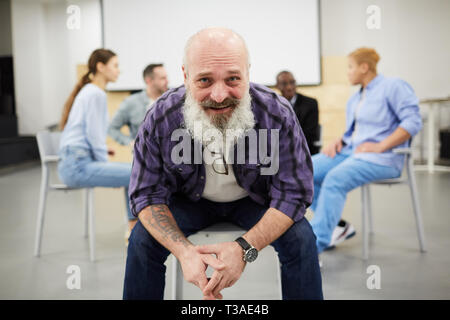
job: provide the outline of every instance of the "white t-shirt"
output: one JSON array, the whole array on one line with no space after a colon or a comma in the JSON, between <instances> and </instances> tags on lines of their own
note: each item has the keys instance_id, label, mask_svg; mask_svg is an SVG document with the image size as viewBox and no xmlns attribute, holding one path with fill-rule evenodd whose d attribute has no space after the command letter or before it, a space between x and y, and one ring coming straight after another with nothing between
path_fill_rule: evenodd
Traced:
<instances>
[{"instance_id":1,"label":"white t-shirt","mask_svg":"<svg viewBox=\"0 0 450 320\"><path fill-rule=\"evenodd\" d=\"M202 197L208 200L216 202L230 202L249 196L246 190L239 186L236 180L233 169L231 164L225 164L223 160L223 154L218 150L211 150L205 147L204 158L204 162L206 173L205 187L203 192ZM225 172L225 165L228 169L228 174L224 174L216 173L216 171L221 172ZM216 161L211 161L212 159L216 159ZM210 151L216 151L215 153Z\"/></svg>"}]
</instances>

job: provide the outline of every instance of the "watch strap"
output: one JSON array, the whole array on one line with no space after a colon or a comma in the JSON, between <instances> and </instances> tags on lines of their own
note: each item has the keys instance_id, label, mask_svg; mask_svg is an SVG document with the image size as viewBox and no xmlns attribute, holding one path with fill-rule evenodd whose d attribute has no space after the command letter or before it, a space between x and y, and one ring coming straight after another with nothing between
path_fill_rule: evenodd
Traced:
<instances>
[{"instance_id":1,"label":"watch strap","mask_svg":"<svg viewBox=\"0 0 450 320\"><path fill-rule=\"evenodd\" d=\"M253 247L242 237L240 237L235 240L245 251L250 249L251 248Z\"/></svg>"}]
</instances>

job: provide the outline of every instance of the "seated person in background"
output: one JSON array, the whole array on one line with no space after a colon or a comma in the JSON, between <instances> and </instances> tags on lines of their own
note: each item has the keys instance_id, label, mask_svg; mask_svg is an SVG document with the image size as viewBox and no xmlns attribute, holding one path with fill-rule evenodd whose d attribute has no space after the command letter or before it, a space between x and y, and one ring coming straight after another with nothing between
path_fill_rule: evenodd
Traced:
<instances>
[{"instance_id":1,"label":"seated person in background","mask_svg":"<svg viewBox=\"0 0 450 320\"><path fill-rule=\"evenodd\" d=\"M313 155L314 183L314 199L311 209L315 212L311 224L317 237L317 244L319 253L328 247L332 247L345 239L354 232L354 228L345 222L336 229L342 234L335 232L332 239L333 231L340 220L347 193L353 189L376 180L400 177L404 161L404 156L392 152L393 147L407 147L409 139L420 131L422 123L418 105L418 100L411 86L406 82L397 78L389 78L377 73L376 66L379 60L379 56L375 50L370 48L360 48L349 54L348 75L349 80L352 85L361 85L360 89L348 100L346 115L346 130L344 134L322 150L321 154Z\"/></svg>"},{"instance_id":2,"label":"seated person in background","mask_svg":"<svg viewBox=\"0 0 450 320\"><path fill-rule=\"evenodd\" d=\"M124 288L124 299L162 299L164 295L166 260L171 252L179 260L185 279L200 288L205 299L222 298L221 290L237 283L247 263L256 260L258 251L269 245L274 246L281 264L283 299L322 299L321 276L314 234L304 214L312 199L313 188L312 165L305 139L292 108L278 95L268 88L249 82L249 63L247 47L242 37L226 28L207 28L192 36L186 44L183 67L184 85L165 93L147 114L139 130L134 149L134 159L130 184L130 201L133 213L140 218L131 235L126 264ZM236 240L208 245L196 246L186 237L220 221L229 221L248 231ZM193 151L183 150L183 159L174 159L175 154L179 155L178 142L171 139L174 132L179 133L184 133L182 143ZM250 160L251 155L266 147L276 156L260 158L257 164ZM250 134L256 138L238 151L235 138L245 142ZM210 279L205 275L208 265L215 269ZM275 132L276 140L262 135L268 131ZM267 172L269 164L273 171Z\"/></svg>"},{"instance_id":3,"label":"seated person in background","mask_svg":"<svg viewBox=\"0 0 450 320\"><path fill-rule=\"evenodd\" d=\"M311 156L319 152L319 147L314 145L320 139L319 134L319 113L317 100L303 95L296 92L296 80L290 71L281 71L276 78L276 86L281 92L282 96L286 98L292 105L299 121L307 142Z\"/></svg>"},{"instance_id":4,"label":"seated person in background","mask_svg":"<svg viewBox=\"0 0 450 320\"><path fill-rule=\"evenodd\" d=\"M150 64L143 70L143 78L146 85L145 89L126 98L121 104L117 112L113 118L108 129L108 133L114 140L123 145L132 145L137 134L138 129L144 118L145 114L153 103L155 101L168 89L168 78L163 64ZM130 135L125 135L120 131L123 126L128 126L129 128Z\"/></svg>"},{"instance_id":5,"label":"seated person in background","mask_svg":"<svg viewBox=\"0 0 450 320\"><path fill-rule=\"evenodd\" d=\"M107 83L116 81L119 74L118 61L117 56L112 51L105 49L97 49L91 55L88 62L88 72L82 77L65 104L60 125L62 131L60 143L60 161L58 165L58 172L61 179L65 184L71 187L124 187L129 225L129 231L137 221L130 211L128 197L128 188L131 172L131 163L108 162L108 155L114 152L107 149L106 141L108 122L107 100L105 90Z\"/></svg>"}]
</instances>

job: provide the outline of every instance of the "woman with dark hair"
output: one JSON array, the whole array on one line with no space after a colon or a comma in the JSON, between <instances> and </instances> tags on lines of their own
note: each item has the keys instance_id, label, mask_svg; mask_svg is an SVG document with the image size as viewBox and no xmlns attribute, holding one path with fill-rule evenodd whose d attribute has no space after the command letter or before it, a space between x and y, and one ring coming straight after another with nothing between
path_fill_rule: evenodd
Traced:
<instances>
[{"instance_id":1,"label":"woman with dark hair","mask_svg":"<svg viewBox=\"0 0 450 320\"><path fill-rule=\"evenodd\" d=\"M65 104L60 125L62 132L60 143L60 160L58 170L61 180L70 187L125 187L125 191L128 220L128 235L137 220L131 213L128 201L128 188L131 172L131 164L127 163L109 162L107 158L108 154L114 154L112 150L107 150L106 140L109 118L108 120L107 102L105 90L107 83L116 81L119 74L118 61L116 54L110 50L104 49L98 49L92 52L88 62L88 71L79 81Z\"/></svg>"}]
</instances>

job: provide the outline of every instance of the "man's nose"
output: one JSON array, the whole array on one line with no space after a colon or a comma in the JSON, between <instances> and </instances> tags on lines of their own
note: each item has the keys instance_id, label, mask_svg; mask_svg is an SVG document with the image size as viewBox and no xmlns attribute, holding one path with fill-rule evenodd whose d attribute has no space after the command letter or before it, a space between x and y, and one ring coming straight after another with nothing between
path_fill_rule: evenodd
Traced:
<instances>
[{"instance_id":1,"label":"man's nose","mask_svg":"<svg viewBox=\"0 0 450 320\"><path fill-rule=\"evenodd\" d=\"M218 103L220 103L224 101L228 95L228 93L226 87L223 83L219 82L217 82L213 85L212 90L210 96L210 98L214 101Z\"/></svg>"}]
</instances>

